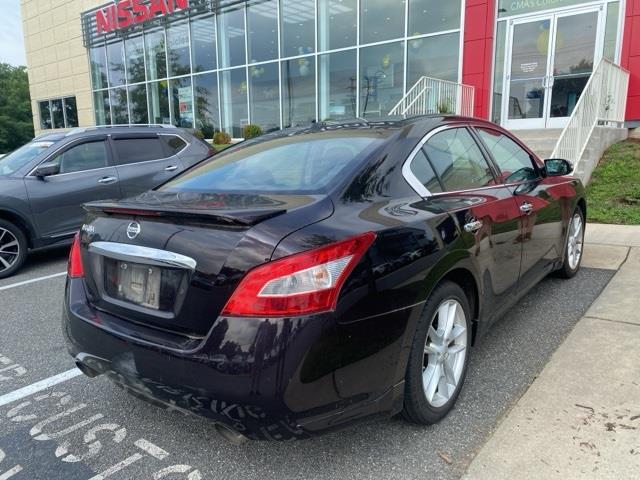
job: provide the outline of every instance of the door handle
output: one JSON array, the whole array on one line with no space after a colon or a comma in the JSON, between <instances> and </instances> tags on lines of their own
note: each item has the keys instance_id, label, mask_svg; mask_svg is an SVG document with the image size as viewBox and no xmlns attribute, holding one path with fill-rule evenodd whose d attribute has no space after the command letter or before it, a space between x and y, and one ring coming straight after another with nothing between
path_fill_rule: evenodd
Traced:
<instances>
[{"instance_id":1,"label":"door handle","mask_svg":"<svg viewBox=\"0 0 640 480\"><path fill-rule=\"evenodd\" d=\"M112 184L117 182L118 181L117 177L109 176L105 177L104 177L98 180L98 183L103 184Z\"/></svg>"},{"instance_id":2,"label":"door handle","mask_svg":"<svg viewBox=\"0 0 640 480\"><path fill-rule=\"evenodd\" d=\"M483 222L475 219L464 225L464 229L467 233L471 233L475 232L479 230L483 227Z\"/></svg>"},{"instance_id":3,"label":"door handle","mask_svg":"<svg viewBox=\"0 0 640 480\"><path fill-rule=\"evenodd\" d=\"M520 211L525 214L529 215L531 214L533 210L533 206L531 203L527 202L524 203L520 205Z\"/></svg>"},{"instance_id":4,"label":"door handle","mask_svg":"<svg viewBox=\"0 0 640 480\"><path fill-rule=\"evenodd\" d=\"M164 169L164 170L168 172L172 172L178 169L178 166L172 165L174 166L169 166Z\"/></svg>"}]
</instances>

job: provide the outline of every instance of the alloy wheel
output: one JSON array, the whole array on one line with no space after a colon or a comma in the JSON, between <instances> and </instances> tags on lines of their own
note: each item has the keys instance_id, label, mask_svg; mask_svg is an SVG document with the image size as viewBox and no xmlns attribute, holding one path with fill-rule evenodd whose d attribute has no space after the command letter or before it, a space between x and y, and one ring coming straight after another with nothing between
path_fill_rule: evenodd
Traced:
<instances>
[{"instance_id":1,"label":"alloy wheel","mask_svg":"<svg viewBox=\"0 0 640 480\"><path fill-rule=\"evenodd\" d=\"M569 263L571 270L575 270L579 265L583 249L583 222L582 217L579 213L575 213L572 219L569 232L567 252Z\"/></svg>"},{"instance_id":2,"label":"alloy wheel","mask_svg":"<svg viewBox=\"0 0 640 480\"><path fill-rule=\"evenodd\" d=\"M18 260L20 256L20 247L17 237L10 231L0 227L0 272L3 272L11 268Z\"/></svg>"},{"instance_id":3,"label":"alloy wheel","mask_svg":"<svg viewBox=\"0 0 640 480\"><path fill-rule=\"evenodd\" d=\"M455 393L463 373L467 351L467 319L463 308L459 302L453 299L447 299L440 304L431 321L425 345L423 363L423 387L428 403L434 407L441 407L447 403Z\"/></svg>"}]
</instances>

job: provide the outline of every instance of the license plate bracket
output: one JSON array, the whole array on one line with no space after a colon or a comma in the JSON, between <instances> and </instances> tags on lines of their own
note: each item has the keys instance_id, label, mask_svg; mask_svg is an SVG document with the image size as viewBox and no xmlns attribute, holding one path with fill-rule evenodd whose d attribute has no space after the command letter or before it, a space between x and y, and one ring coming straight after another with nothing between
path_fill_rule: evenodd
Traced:
<instances>
[{"instance_id":1,"label":"license plate bracket","mask_svg":"<svg viewBox=\"0 0 640 480\"><path fill-rule=\"evenodd\" d=\"M132 263L123 261L117 261L116 266L118 279L117 280L117 296L121 299L128 302L148 308L156 310L160 310L160 294L162 275L162 270L157 267Z\"/></svg>"}]
</instances>

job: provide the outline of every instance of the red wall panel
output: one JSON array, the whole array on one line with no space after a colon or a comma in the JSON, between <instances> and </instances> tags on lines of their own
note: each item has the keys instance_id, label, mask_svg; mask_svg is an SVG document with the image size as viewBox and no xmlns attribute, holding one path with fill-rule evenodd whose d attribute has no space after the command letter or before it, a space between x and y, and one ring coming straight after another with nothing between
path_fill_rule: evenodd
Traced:
<instances>
[{"instance_id":1,"label":"red wall panel","mask_svg":"<svg viewBox=\"0 0 640 480\"><path fill-rule=\"evenodd\" d=\"M475 86L475 116L485 119L489 117L491 84L493 59L495 0L466 0L463 58L462 83Z\"/></svg>"},{"instance_id":2,"label":"red wall panel","mask_svg":"<svg viewBox=\"0 0 640 480\"><path fill-rule=\"evenodd\" d=\"M627 0L626 6L623 37L623 43L621 59L621 65L630 71L630 82L628 96L626 118L627 121L640 121L640 0Z\"/></svg>"}]
</instances>

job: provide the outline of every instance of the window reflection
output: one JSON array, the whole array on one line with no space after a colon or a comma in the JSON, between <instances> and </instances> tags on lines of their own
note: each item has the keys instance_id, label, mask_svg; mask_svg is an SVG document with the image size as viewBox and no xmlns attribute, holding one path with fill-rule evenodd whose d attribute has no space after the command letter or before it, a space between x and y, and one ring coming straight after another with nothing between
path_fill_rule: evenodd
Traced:
<instances>
[{"instance_id":1,"label":"window reflection","mask_svg":"<svg viewBox=\"0 0 640 480\"><path fill-rule=\"evenodd\" d=\"M91 68L91 74L92 84L94 89L107 88L107 69L106 52L104 46L99 46L90 49L89 52Z\"/></svg>"},{"instance_id":2,"label":"window reflection","mask_svg":"<svg viewBox=\"0 0 640 480\"><path fill-rule=\"evenodd\" d=\"M314 57L310 56L282 62L282 103L283 125L285 127L308 124L316 118L315 109L316 102L315 93L315 70Z\"/></svg>"},{"instance_id":3,"label":"window reflection","mask_svg":"<svg viewBox=\"0 0 640 480\"><path fill-rule=\"evenodd\" d=\"M167 48L168 54L169 76L176 76L189 74L191 70L190 63L189 40L189 32L187 22L174 25L167 29Z\"/></svg>"},{"instance_id":4,"label":"window reflection","mask_svg":"<svg viewBox=\"0 0 640 480\"><path fill-rule=\"evenodd\" d=\"M260 126L263 131L267 131L279 128L280 122L279 97L279 86L278 63L274 63L251 66L249 67L250 89L250 102L252 123Z\"/></svg>"},{"instance_id":5,"label":"window reflection","mask_svg":"<svg viewBox=\"0 0 640 480\"><path fill-rule=\"evenodd\" d=\"M216 41L216 17L212 15L211 16L203 17L192 20L191 25L192 56L193 68L193 72L201 72L215 69L217 66Z\"/></svg>"},{"instance_id":6,"label":"window reflection","mask_svg":"<svg viewBox=\"0 0 640 480\"><path fill-rule=\"evenodd\" d=\"M217 73L207 73L205 74L195 75L193 78L195 101L196 122L195 126L202 131L206 138L213 138L214 131L220 128L219 121L218 92Z\"/></svg>"},{"instance_id":7,"label":"window reflection","mask_svg":"<svg viewBox=\"0 0 640 480\"><path fill-rule=\"evenodd\" d=\"M327 0L318 2L318 50L323 51L349 47L356 44L357 21L357 0Z\"/></svg>"},{"instance_id":8,"label":"window reflection","mask_svg":"<svg viewBox=\"0 0 640 480\"><path fill-rule=\"evenodd\" d=\"M109 102L109 94L108 90L103 90L94 92L94 110L96 122L97 125L107 125L111 124L111 118Z\"/></svg>"},{"instance_id":9,"label":"window reflection","mask_svg":"<svg viewBox=\"0 0 640 480\"><path fill-rule=\"evenodd\" d=\"M67 97L63 99L65 113L66 123L65 127L69 128L78 127L78 121L77 108L76 97Z\"/></svg>"},{"instance_id":10,"label":"window reflection","mask_svg":"<svg viewBox=\"0 0 640 480\"><path fill-rule=\"evenodd\" d=\"M252 4L247 7L248 37L249 54L248 63L262 62L277 58L278 54L278 49L277 0L268 0L268 1Z\"/></svg>"},{"instance_id":11,"label":"window reflection","mask_svg":"<svg viewBox=\"0 0 640 480\"><path fill-rule=\"evenodd\" d=\"M395 1L391 5L388 0L361 0L361 43L371 43L403 37L404 35L405 0Z\"/></svg>"},{"instance_id":12,"label":"window reflection","mask_svg":"<svg viewBox=\"0 0 640 480\"><path fill-rule=\"evenodd\" d=\"M174 125L185 128L193 128L193 95L190 77L184 77L170 81L170 86L172 94L171 100L172 104L173 122Z\"/></svg>"},{"instance_id":13,"label":"window reflection","mask_svg":"<svg viewBox=\"0 0 640 480\"><path fill-rule=\"evenodd\" d=\"M223 68L240 65L246 63L245 40L245 34L244 9L237 9L235 10L227 11L218 15L218 38L220 67Z\"/></svg>"},{"instance_id":14,"label":"window reflection","mask_svg":"<svg viewBox=\"0 0 640 480\"><path fill-rule=\"evenodd\" d=\"M408 77L407 84L409 88L423 76L428 76L434 78L458 82L459 48L459 33L435 36L415 39L408 42Z\"/></svg>"},{"instance_id":15,"label":"window reflection","mask_svg":"<svg viewBox=\"0 0 640 480\"><path fill-rule=\"evenodd\" d=\"M62 99L56 99L51 101L51 115L53 123L53 128L64 128L64 115L63 110Z\"/></svg>"},{"instance_id":16,"label":"window reflection","mask_svg":"<svg viewBox=\"0 0 640 480\"><path fill-rule=\"evenodd\" d=\"M106 48L109 74L109 80L110 86L119 86L125 84L125 75L124 58L123 41L108 44Z\"/></svg>"},{"instance_id":17,"label":"window reflection","mask_svg":"<svg viewBox=\"0 0 640 480\"><path fill-rule=\"evenodd\" d=\"M461 20L461 4L460 0L449 0L445 1L433 0L409 0L409 17L408 36L434 33L440 31L459 29Z\"/></svg>"},{"instance_id":18,"label":"window reflection","mask_svg":"<svg viewBox=\"0 0 640 480\"><path fill-rule=\"evenodd\" d=\"M145 39L147 55L147 78L150 80L165 78L167 75L164 31L158 30L159 31L150 32L145 34Z\"/></svg>"},{"instance_id":19,"label":"window reflection","mask_svg":"<svg viewBox=\"0 0 640 480\"><path fill-rule=\"evenodd\" d=\"M321 120L356 117L356 86L357 82L356 59L356 50L350 50L319 56L319 116Z\"/></svg>"},{"instance_id":20,"label":"window reflection","mask_svg":"<svg viewBox=\"0 0 640 480\"><path fill-rule=\"evenodd\" d=\"M129 117L127 103L127 92L126 88L116 88L110 90L110 96L112 120L112 123L118 125L129 123Z\"/></svg>"},{"instance_id":21,"label":"window reflection","mask_svg":"<svg viewBox=\"0 0 640 480\"><path fill-rule=\"evenodd\" d=\"M246 68L242 68L230 70L221 72L220 76L221 82L221 106L222 126L224 130L231 133L232 137L241 138L243 127L249 123L248 117L247 94Z\"/></svg>"},{"instance_id":22,"label":"window reflection","mask_svg":"<svg viewBox=\"0 0 640 480\"><path fill-rule=\"evenodd\" d=\"M51 129L52 127L51 118L50 105L48 100L46 101L39 102L39 106L40 126L41 129Z\"/></svg>"},{"instance_id":23,"label":"window reflection","mask_svg":"<svg viewBox=\"0 0 640 480\"><path fill-rule=\"evenodd\" d=\"M167 80L148 83L148 94L149 116L150 123L161 124L169 124L170 122L168 98Z\"/></svg>"},{"instance_id":24,"label":"window reflection","mask_svg":"<svg viewBox=\"0 0 640 480\"><path fill-rule=\"evenodd\" d=\"M131 86L128 91L129 96L130 116L131 123L136 124L145 124L149 122L147 106L147 92L146 85L142 84L141 85Z\"/></svg>"},{"instance_id":25,"label":"window reflection","mask_svg":"<svg viewBox=\"0 0 640 480\"><path fill-rule=\"evenodd\" d=\"M286 57L309 54L315 52L315 43L314 39L315 25L315 17L314 13L315 7L314 0L281 0L281 45L283 57Z\"/></svg>"},{"instance_id":26,"label":"window reflection","mask_svg":"<svg viewBox=\"0 0 640 480\"><path fill-rule=\"evenodd\" d=\"M362 48L360 56L360 82L361 86L360 111L361 117L386 115L402 97L403 93L404 73L404 50L402 41L397 43L385 44L372 47Z\"/></svg>"},{"instance_id":27,"label":"window reflection","mask_svg":"<svg viewBox=\"0 0 640 480\"><path fill-rule=\"evenodd\" d=\"M142 35L130 38L125 41L125 45L127 62L127 71L128 83L134 83L143 82L145 78L144 44Z\"/></svg>"}]
</instances>

